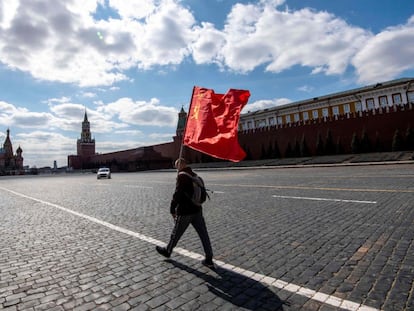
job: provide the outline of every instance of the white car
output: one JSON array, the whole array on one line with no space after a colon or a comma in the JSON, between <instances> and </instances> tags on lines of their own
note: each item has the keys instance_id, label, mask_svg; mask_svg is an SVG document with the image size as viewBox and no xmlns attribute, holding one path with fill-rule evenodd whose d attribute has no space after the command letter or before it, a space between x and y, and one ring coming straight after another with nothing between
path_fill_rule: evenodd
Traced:
<instances>
[{"instance_id":1,"label":"white car","mask_svg":"<svg viewBox=\"0 0 414 311\"><path fill-rule=\"evenodd\" d=\"M97 179L104 178L110 179L111 177L111 173L109 168L100 168L97 173Z\"/></svg>"}]
</instances>

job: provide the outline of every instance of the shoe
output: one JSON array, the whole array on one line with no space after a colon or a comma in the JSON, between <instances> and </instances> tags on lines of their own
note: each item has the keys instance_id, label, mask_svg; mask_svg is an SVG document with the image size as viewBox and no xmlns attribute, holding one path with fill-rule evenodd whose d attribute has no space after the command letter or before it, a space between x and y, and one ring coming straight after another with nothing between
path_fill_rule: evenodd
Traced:
<instances>
[{"instance_id":1,"label":"shoe","mask_svg":"<svg viewBox=\"0 0 414 311\"><path fill-rule=\"evenodd\" d=\"M203 261L202 259L202 263L201 261L202 265L203 265L211 269L215 269L215 266L212 260L210 259L211 260L204 259Z\"/></svg>"},{"instance_id":2,"label":"shoe","mask_svg":"<svg viewBox=\"0 0 414 311\"><path fill-rule=\"evenodd\" d=\"M171 254L168 252L166 248L158 246L156 246L156 248L157 252L167 258L169 258Z\"/></svg>"}]
</instances>

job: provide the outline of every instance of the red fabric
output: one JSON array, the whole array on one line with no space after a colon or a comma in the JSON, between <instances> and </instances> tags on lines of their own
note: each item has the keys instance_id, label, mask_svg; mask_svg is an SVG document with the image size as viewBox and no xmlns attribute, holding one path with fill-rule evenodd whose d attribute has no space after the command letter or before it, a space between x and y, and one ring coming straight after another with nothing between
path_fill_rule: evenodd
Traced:
<instances>
[{"instance_id":1,"label":"red fabric","mask_svg":"<svg viewBox=\"0 0 414 311\"><path fill-rule=\"evenodd\" d=\"M238 142L238 127L240 112L247 102L250 96L250 92L246 90L239 90L231 89L225 94L215 94L213 90L199 87L194 87L193 94L186 126L183 143L191 148L210 155L214 157L229 160L235 162L241 161L246 155Z\"/></svg>"}]
</instances>

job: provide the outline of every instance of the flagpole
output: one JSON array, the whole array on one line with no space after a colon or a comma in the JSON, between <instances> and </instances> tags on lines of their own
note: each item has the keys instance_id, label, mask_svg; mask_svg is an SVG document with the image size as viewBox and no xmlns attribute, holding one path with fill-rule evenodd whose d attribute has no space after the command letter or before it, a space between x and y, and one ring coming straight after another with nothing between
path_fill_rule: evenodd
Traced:
<instances>
[{"instance_id":1,"label":"flagpole","mask_svg":"<svg viewBox=\"0 0 414 311\"><path fill-rule=\"evenodd\" d=\"M194 93L195 89L195 86L193 86L192 94L191 97L188 111L186 120L185 121L184 129L182 138L181 143L180 149L179 156L178 158L182 158L184 142L185 132L186 134L187 121L189 117L191 109L193 98Z\"/></svg>"}]
</instances>

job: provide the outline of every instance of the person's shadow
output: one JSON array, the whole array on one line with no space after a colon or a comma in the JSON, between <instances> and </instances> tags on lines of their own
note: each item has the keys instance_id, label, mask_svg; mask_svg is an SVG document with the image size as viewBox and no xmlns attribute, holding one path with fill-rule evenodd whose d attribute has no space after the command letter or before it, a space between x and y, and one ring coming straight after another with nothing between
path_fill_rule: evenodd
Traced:
<instances>
[{"instance_id":1,"label":"person's shadow","mask_svg":"<svg viewBox=\"0 0 414 311\"><path fill-rule=\"evenodd\" d=\"M199 270L196 270L184 264L171 259L165 261L172 263L176 267L193 274L205 281L210 292L236 306L249 310L262 310L283 311L283 305L289 305L289 303L283 301L274 293L270 289L259 282L237 273L217 266L213 271L218 275L216 276L212 275Z\"/></svg>"}]
</instances>

